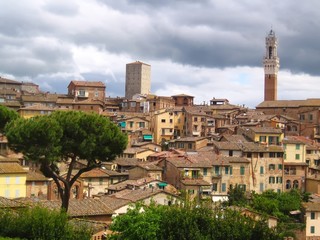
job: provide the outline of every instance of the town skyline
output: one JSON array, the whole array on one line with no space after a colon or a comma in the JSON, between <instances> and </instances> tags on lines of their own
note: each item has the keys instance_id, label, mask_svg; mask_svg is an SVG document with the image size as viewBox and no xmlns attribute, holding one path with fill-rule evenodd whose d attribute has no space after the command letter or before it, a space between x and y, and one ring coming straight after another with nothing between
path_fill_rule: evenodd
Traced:
<instances>
[{"instance_id":1,"label":"town skyline","mask_svg":"<svg viewBox=\"0 0 320 240\"><path fill-rule=\"evenodd\" d=\"M320 57L317 41L319 33L314 30L319 27L320 17L315 10L320 3L313 1L307 5L299 6L298 1L284 1L280 4L272 1L267 3L260 1L253 3L249 2L239 3L235 1L224 3L220 1L187 2L178 1L174 2L150 3L146 1L133 2L77 1L34 1L27 5L18 2L14 4L0 3L0 18L2 23L0 29L0 48L1 60L0 76L19 81L31 81L39 85L41 90L66 94L68 83L73 80L101 81L106 84L107 96L124 96L125 76L125 64L138 60L151 65L151 93L162 96L169 96L182 93L194 96L196 105L207 102L214 97L229 99L230 103L244 105L253 108L263 101L264 77L262 60L265 52L265 37L271 28L275 31L279 44L280 70L278 76L278 100L318 98L317 87L320 73L317 65Z\"/></svg>"}]
</instances>

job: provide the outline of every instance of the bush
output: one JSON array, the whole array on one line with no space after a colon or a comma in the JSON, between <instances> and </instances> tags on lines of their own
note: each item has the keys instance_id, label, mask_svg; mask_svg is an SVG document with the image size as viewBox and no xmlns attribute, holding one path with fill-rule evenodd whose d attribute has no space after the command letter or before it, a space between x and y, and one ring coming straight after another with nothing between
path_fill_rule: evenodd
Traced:
<instances>
[{"instance_id":1,"label":"bush","mask_svg":"<svg viewBox=\"0 0 320 240\"><path fill-rule=\"evenodd\" d=\"M92 231L86 226L80 226L71 225L68 221L68 217L66 213L57 211L52 211L45 208L36 207L34 208L28 208L16 210L0 210L0 236L7 237L25 239L47 239L58 240L62 239L69 240L74 240L91 239Z\"/></svg>"}]
</instances>

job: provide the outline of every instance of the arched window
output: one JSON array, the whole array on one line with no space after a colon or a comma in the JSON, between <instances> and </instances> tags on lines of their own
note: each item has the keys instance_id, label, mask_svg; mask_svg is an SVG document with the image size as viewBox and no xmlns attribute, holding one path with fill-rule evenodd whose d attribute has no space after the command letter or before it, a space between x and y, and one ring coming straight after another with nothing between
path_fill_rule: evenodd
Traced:
<instances>
[{"instance_id":1,"label":"arched window","mask_svg":"<svg viewBox=\"0 0 320 240\"><path fill-rule=\"evenodd\" d=\"M272 57L272 47L270 45L269 50L269 59L273 58Z\"/></svg>"},{"instance_id":2,"label":"arched window","mask_svg":"<svg viewBox=\"0 0 320 240\"><path fill-rule=\"evenodd\" d=\"M288 180L286 182L286 189L290 189L291 187L291 182L292 181Z\"/></svg>"},{"instance_id":3,"label":"arched window","mask_svg":"<svg viewBox=\"0 0 320 240\"><path fill-rule=\"evenodd\" d=\"M298 180L294 180L293 183L293 188L297 189L298 187L299 189L299 184Z\"/></svg>"}]
</instances>

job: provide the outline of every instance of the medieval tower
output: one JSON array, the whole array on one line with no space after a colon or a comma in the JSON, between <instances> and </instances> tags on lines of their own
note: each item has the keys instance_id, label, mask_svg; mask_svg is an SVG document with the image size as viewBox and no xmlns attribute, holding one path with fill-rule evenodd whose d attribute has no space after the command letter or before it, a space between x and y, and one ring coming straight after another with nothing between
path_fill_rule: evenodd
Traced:
<instances>
[{"instance_id":1,"label":"medieval tower","mask_svg":"<svg viewBox=\"0 0 320 240\"><path fill-rule=\"evenodd\" d=\"M277 39L273 30L271 30L267 36L266 39L266 47L264 61L263 60L264 68L265 79L264 86L264 101L273 101L277 100L277 77L280 65L279 64L279 59L277 55Z\"/></svg>"}]
</instances>

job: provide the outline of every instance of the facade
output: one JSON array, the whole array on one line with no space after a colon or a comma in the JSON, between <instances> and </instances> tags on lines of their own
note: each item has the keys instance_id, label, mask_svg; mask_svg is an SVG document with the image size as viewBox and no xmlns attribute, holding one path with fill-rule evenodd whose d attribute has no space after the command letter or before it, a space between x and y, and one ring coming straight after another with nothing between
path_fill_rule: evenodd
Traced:
<instances>
[{"instance_id":1,"label":"facade","mask_svg":"<svg viewBox=\"0 0 320 240\"><path fill-rule=\"evenodd\" d=\"M266 47L264 61L263 61L265 77L264 94L264 101L272 101L277 100L277 77L279 69L279 59L277 55L277 39L273 30L271 30L266 38Z\"/></svg>"},{"instance_id":2,"label":"facade","mask_svg":"<svg viewBox=\"0 0 320 240\"><path fill-rule=\"evenodd\" d=\"M132 99L132 97L136 94L150 94L151 90L151 66L145 63L138 61L132 63L126 64L126 73L125 94L125 98L128 99Z\"/></svg>"},{"instance_id":3,"label":"facade","mask_svg":"<svg viewBox=\"0 0 320 240\"><path fill-rule=\"evenodd\" d=\"M202 148L207 146L208 140L207 138L203 137L184 137L186 138L182 138L171 140L169 143L169 148L180 149L187 151L196 151Z\"/></svg>"},{"instance_id":4,"label":"facade","mask_svg":"<svg viewBox=\"0 0 320 240\"><path fill-rule=\"evenodd\" d=\"M26 183L27 171L22 168L18 163L14 162L0 162L0 197L13 198L27 197L26 196Z\"/></svg>"},{"instance_id":5,"label":"facade","mask_svg":"<svg viewBox=\"0 0 320 240\"><path fill-rule=\"evenodd\" d=\"M48 186L49 180L42 174L38 172L33 171L29 171L27 174L26 183L27 190L26 191L26 197L31 198L35 197L41 199L47 199L48 191Z\"/></svg>"},{"instance_id":6,"label":"facade","mask_svg":"<svg viewBox=\"0 0 320 240\"><path fill-rule=\"evenodd\" d=\"M100 81L96 82L97 81L71 81L68 86L68 95L72 96L78 99L78 100L91 99L99 100L104 102L105 100L105 92L106 88L105 84Z\"/></svg>"},{"instance_id":7,"label":"facade","mask_svg":"<svg viewBox=\"0 0 320 240\"><path fill-rule=\"evenodd\" d=\"M160 144L171 140L174 136L174 120L175 116L172 110L161 109L163 110L156 111L151 117L150 125L150 129L154 134L154 142L158 144Z\"/></svg>"},{"instance_id":8,"label":"facade","mask_svg":"<svg viewBox=\"0 0 320 240\"><path fill-rule=\"evenodd\" d=\"M320 203L316 202L315 203L311 202L306 202L308 203L303 203L302 209L303 209L305 223L306 225L306 240L316 240L320 239Z\"/></svg>"},{"instance_id":9,"label":"facade","mask_svg":"<svg viewBox=\"0 0 320 240\"><path fill-rule=\"evenodd\" d=\"M184 94L178 94L180 95L176 95L172 96L173 99L175 103L175 106L179 107L180 106L193 106L193 104L194 96L192 96Z\"/></svg>"}]
</instances>

